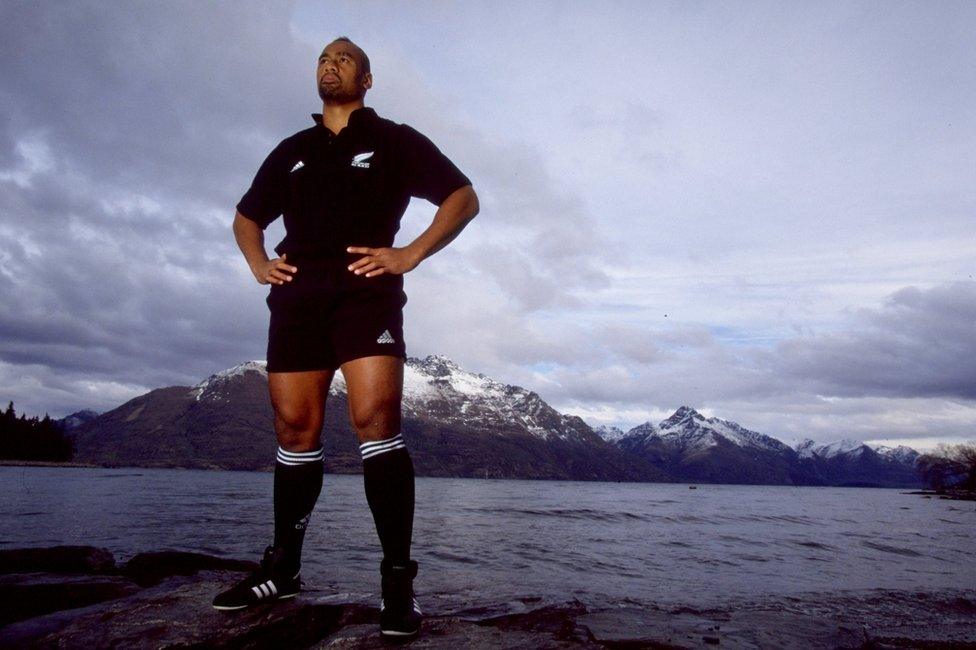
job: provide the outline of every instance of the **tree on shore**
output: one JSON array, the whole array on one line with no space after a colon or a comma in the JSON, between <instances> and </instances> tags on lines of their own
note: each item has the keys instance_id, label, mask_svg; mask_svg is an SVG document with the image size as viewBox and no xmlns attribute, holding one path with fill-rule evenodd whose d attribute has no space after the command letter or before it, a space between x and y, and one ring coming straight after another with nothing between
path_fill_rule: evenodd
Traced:
<instances>
[{"instance_id":1,"label":"tree on shore","mask_svg":"<svg viewBox=\"0 0 976 650\"><path fill-rule=\"evenodd\" d=\"M69 461L73 456L73 444L61 425L50 418L46 413L42 420L35 416L29 419L23 413L18 419L12 400L6 409L0 416L0 459L58 461Z\"/></svg>"},{"instance_id":2,"label":"tree on shore","mask_svg":"<svg viewBox=\"0 0 976 650\"><path fill-rule=\"evenodd\" d=\"M916 462L916 466L924 482L933 489L940 491L947 489L965 489L969 491L976 491L976 442L968 442L955 445L941 443L936 447L936 451L932 453L921 455Z\"/></svg>"}]
</instances>

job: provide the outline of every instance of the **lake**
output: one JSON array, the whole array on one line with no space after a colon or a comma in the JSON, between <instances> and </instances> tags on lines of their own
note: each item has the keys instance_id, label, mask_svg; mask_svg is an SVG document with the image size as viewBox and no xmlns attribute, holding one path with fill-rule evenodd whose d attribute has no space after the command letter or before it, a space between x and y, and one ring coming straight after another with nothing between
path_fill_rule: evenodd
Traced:
<instances>
[{"instance_id":1,"label":"lake","mask_svg":"<svg viewBox=\"0 0 976 650\"><path fill-rule=\"evenodd\" d=\"M656 484L554 481L417 478L413 554L420 567L414 587L425 612L432 614L478 610L518 600L560 602L574 597L593 605L693 602L702 607L735 599L881 589L913 590L971 589L976 582L976 505L972 502L924 498L889 489L720 485ZM257 560L273 536L271 473L152 469L109 469L0 466L0 548L77 544L105 547L121 562L142 551L178 550ZM309 587L378 601L381 550L363 491L362 475L327 475L304 543L303 578Z\"/></svg>"}]
</instances>

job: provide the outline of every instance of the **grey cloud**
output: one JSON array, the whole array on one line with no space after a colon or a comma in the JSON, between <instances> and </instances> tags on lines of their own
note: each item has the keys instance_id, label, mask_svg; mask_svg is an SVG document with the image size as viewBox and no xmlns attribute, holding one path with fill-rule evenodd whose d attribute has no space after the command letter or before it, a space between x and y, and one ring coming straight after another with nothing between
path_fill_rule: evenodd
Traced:
<instances>
[{"instance_id":1,"label":"grey cloud","mask_svg":"<svg viewBox=\"0 0 976 650\"><path fill-rule=\"evenodd\" d=\"M230 230L233 207L276 138L310 122L306 115L320 107L314 94L314 50L294 40L290 29L291 3L134 3L108 11L99 3L4 3L0 11L0 54L5 60L0 166L0 360L5 361L4 392L60 414L82 406L106 408L141 390L165 385L195 383L215 370L249 358L263 358L267 318L262 291L244 267ZM39 168L30 157L40 153L47 163Z\"/></svg>"},{"instance_id":2,"label":"grey cloud","mask_svg":"<svg viewBox=\"0 0 976 650\"><path fill-rule=\"evenodd\" d=\"M874 396L959 398L969 400L976 399L976 296L976 282L961 281L928 288L906 287L892 294L881 309L859 310L848 330L840 333L793 339L779 344L770 359L773 368L791 380L821 394L850 397Z\"/></svg>"},{"instance_id":3,"label":"grey cloud","mask_svg":"<svg viewBox=\"0 0 976 650\"><path fill-rule=\"evenodd\" d=\"M149 194L165 192L206 196L230 206L242 191L241 179L253 172L255 160L276 132L285 132L296 114L294 107L305 105L314 110L314 51L293 41L288 30L292 2L202 3L186 2L132 3L108 11L102 3L3 3L1 53L5 63L4 93L9 114L3 140L10 144L23 134L40 130L56 148L57 157L118 186ZM267 141L256 141L254 133Z\"/></svg>"},{"instance_id":4,"label":"grey cloud","mask_svg":"<svg viewBox=\"0 0 976 650\"><path fill-rule=\"evenodd\" d=\"M631 351L619 341L637 333L627 325L607 326L600 340L604 360L613 352L632 374L630 381L612 381L612 375L588 365L568 365L553 372L544 397L557 404L592 403L612 404L623 410L664 410L684 404L715 411L719 415L782 438L789 436L831 440L845 436L857 438L971 436L976 380L976 282L966 281L937 285L930 288L907 287L892 293L880 308L854 310L842 331L826 335L794 337L769 349L719 344L702 330L656 332L651 340L665 352L659 357L649 353L644 364L624 360ZM669 344L688 339L701 346L687 351Z\"/></svg>"}]
</instances>

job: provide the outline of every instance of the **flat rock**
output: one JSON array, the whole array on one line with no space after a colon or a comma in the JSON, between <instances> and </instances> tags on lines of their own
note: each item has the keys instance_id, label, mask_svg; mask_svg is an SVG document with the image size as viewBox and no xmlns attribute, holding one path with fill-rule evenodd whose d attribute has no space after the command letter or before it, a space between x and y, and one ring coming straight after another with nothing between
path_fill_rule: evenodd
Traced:
<instances>
[{"instance_id":1,"label":"flat rock","mask_svg":"<svg viewBox=\"0 0 976 650\"><path fill-rule=\"evenodd\" d=\"M490 648L500 650L523 650L527 648L550 650L571 648L596 649L604 647L583 638L562 638L545 631L513 628L501 629L488 624L481 624L464 620L457 617L438 617L424 620L420 634L415 639L405 640L411 648L420 648L440 650L456 650L460 648ZM312 647L318 649L355 649L360 650L388 648L393 642L382 639L377 622L344 627Z\"/></svg>"},{"instance_id":2,"label":"flat rock","mask_svg":"<svg viewBox=\"0 0 976 650\"><path fill-rule=\"evenodd\" d=\"M256 562L220 558L198 553L174 551L160 551L158 552L141 553L132 557L119 572L128 577L141 586L146 587L155 585L165 578L176 575L190 576L202 570L218 570L249 571L259 568Z\"/></svg>"},{"instance_id":3,"label":"flat rock","mask_svg":"<svg viewBox=\"0 0 976 650\"><path fill-rule=\"evenodd\" d=\"M0 626L58 611L77 608L109 600L128 596L140 590L139 586L124 577L108 575L66 575L46 573L26 573L0 575Z\"/></svg>"},{"instance_id":4,"label":"flat rock","mask_svg":"<svg viewBox=\"0 0 976 650\"><path fill-rule=\"evenodd\" d=\"M211 601L217 592L228 587L241 577L240 573L203 571L194 576L179 576L168 578L156 586L144 589L128 597L77 610L75 616L65 617L62 611L50 619L43 616L9 626L0 631L0 645L17 645L35 648L92 647L156 648L177 645L201 645L209 647L307 647L346 625L366 622L379 614L357 604L318 603L313 599L298 598L234 612L219 611L212 608Z\"/></svg>"},{"instance_id":5,"label":"flat rock","mask_svg":"<svg viewBox=\"0 0 976 650\"><path fill-rule=\"evenodd\" d=\"M66 573L106 573L115 570L115 559L109 550L88 546L54 546L56 547L10 549L0 550L0 574L35 572Z\"/></svg>"}]
</instances>

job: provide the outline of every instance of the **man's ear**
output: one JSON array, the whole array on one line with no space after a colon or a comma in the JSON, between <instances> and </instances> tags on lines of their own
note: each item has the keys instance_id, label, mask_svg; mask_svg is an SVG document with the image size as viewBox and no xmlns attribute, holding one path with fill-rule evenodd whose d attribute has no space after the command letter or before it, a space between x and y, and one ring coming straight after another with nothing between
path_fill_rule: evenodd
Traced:
<instances>
[{"instance_id":1,"label":"man's ear","mask_svg":"<svg viewBox=\"0 0 976 650\"><path fill-rule=\"evenodd\" d=\"M372 86L373 80L372 73L370 72L363 75L363 88L369 90Z\"/></svg>"}]
</instances>

